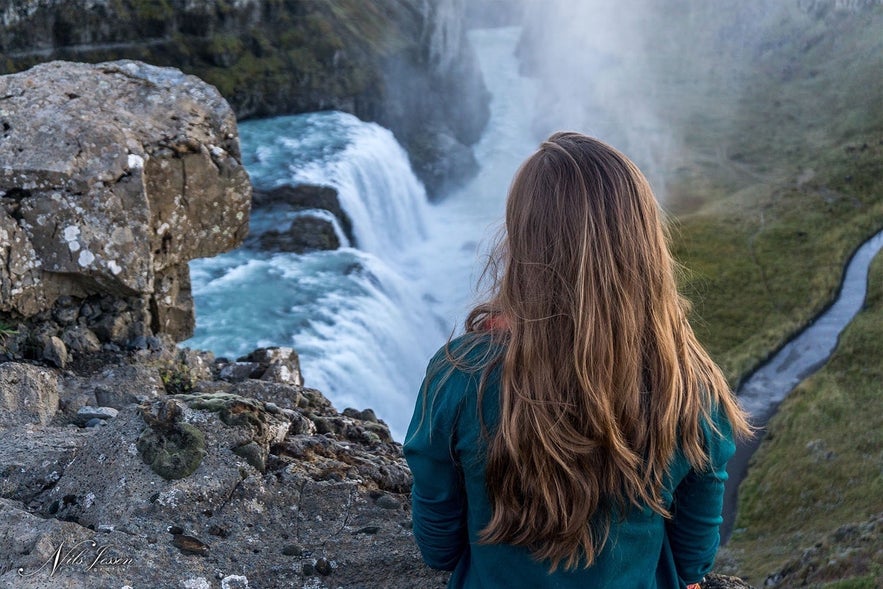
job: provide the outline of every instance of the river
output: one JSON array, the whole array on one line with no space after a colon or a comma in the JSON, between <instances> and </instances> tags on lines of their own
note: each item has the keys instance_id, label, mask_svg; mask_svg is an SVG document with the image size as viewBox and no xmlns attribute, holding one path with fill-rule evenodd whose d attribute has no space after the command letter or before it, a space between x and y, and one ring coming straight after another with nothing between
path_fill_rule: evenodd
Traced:
<instances>
[{"instance_id":1,"label":"river","mask_svg":"<svg viewBox=\"0 0 883 589\"><path fill-rule=\"evenodd\" d=\"M867 292L868 274L870 263L883 247L883 230L869 239L856 250L846 268L838 295L834 302L807 327L799 333L752 373L736 391L741 404L750 414L754 425L761 428L766 425L778 406L795 386L822 367L836 347L840 334L862 307ZM721 528L722 539L727 540L733 530L736 514L738 487L746 475L750 458L760 445L763 435L762 429L755 439L738 447L736 454L727 465L728 476L724 505L724 522Z\"/></svg>"}]
</instances>

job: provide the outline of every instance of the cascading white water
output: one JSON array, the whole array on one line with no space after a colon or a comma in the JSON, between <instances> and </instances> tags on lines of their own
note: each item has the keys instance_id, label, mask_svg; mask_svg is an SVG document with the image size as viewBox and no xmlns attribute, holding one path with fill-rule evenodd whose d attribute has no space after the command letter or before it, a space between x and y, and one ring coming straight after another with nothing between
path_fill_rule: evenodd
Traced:
<instances>
[{"instance_id":1,"label":"cascading white water","mask_svg":"<svg viewBox=\"0 0 883 589\"><path fill-rule=\"evenodd\" d=\"M210 349L220 355L239 356L258 346L291 345L300 352L307 385L323 390L338 406L374 407L381 416L395 414L412 403L414 382L419 380L426 357L444 335L439 318L426 319L422 294L398 259L424 239L427 207L425 191L411 172L406 155L388 130L343 113L328 112L245 123L241 127L243 158L256 185L267 189L282 184L312 183L336 187L341 204L353 222L353 232L360 248L344 247L338 250L305 254L269 253L244 248L215 258L191 263L197 314L197 332L185 345ZM252 233L282 228L301 212L269 211L257 211L252 221ZM402 422L390 419L398 435ZM423 317L416 326L414 316Z\"/></svg>"},{"instance_id":2,"label":"cascading white water","mask_svg":"<svg viewBox=\"0 0 883 589\"><path fill-rule=\"evenodd\" d=\"M476 150L483 171L468 186L436 206L427 204L425 191L409 167L407 156L389 131L346 114L326 112L245 122L239 127L244 161L256 186L263 188L302 183L336 187L343 208L352 220L356 247L302 255L262 252L245 248L210 259L190 263L197 317L196 333L184 345L211 350L220 355L237 357L258 346L291 345L300 352L306 385L323 391L339 409L372 407L390 425L395 438L402 439L428 358L447 340L464 316L481 261L479 253L501 215L506 187L516 168L537 142L529 134L535 91L532 82L519 77L514 51L518 36L517 28L472 32L492 98L490 124ZM286 228L294 214L257 210L252 219L252 233Z\"/></svg>"}]
</instances>

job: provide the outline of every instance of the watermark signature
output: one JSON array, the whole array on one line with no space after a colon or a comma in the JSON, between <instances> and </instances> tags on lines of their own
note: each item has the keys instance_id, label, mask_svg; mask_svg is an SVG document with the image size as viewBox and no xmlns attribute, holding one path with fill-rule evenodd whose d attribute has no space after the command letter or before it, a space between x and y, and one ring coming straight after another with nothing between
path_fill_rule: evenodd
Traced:
<instances>
[{"instance_id":1,"label":"watermark signature","mask_svg":"<svg viewBox=\"0 0 883 589\"><path fill-rule=\"evenodd\" d=\"M78 568L85 572L91 572L127 566L135 562L132 558L120 555L111 545L101 545L93 539L78 542L65 550L65 542L63 541L48 559L38 568L27 573L24 568L19 568L17 572L22 577L32 577L41 573L53 577L60 570L66 568L73 569Z\"/></svg>"}]
</instances>

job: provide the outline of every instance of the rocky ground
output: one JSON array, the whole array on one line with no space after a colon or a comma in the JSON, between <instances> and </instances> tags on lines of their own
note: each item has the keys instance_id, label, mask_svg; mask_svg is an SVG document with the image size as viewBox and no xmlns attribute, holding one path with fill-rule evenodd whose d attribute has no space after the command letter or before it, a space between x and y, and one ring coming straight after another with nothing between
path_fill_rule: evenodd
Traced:
<instances>
[{"instance_id":1,"label":"rocky ground","mask_svg":"<svg viewBox=\"0 0 883 589\"><path fill-rule=\"evenodd\" d=\"M302 387L296 353L285 349L259 350L241 362L214 361L209 354L177 350L167 338L151 348L106 356L107 363L68 371L17 362L0 363L0 418L4 424L0 452L2 480L0 560L6 566L0 582L9 587L339 587L443 587L444 576L423 567L409 530L410 473L386 425L369 410L338 413L318 391Z\"/></svg>"},{"instance_id":2,"label":"rocky ground","mask_svg":"<svg viewBox=\"0 0 883 589\"><path fill-rule=\"evenodd\" d=\"M423 565L410 531L410 472L386 425L369 409L336 411L320 392L302 386L296 352L285 348L262 349L239 361L215 360L207 353L176 349L168 338L158 338L152 347L105 356L106 363L77 366L72 371L16 362L0 363L0 470L3 474L0 504L0 585L7 587L157 587L208 588L340 587L443 588L447 576ZM748 587L735 578L713 577L705 587Z\"/></svg>"}]
</instances>

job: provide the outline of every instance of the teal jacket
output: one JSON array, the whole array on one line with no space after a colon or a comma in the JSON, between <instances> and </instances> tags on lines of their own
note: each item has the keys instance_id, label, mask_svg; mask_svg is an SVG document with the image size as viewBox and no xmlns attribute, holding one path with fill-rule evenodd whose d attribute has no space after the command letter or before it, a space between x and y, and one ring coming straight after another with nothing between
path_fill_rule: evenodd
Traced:
<instances>
[{"instance_id":1,"label":"teal jacket","mask_svg":"<svg viewBox=\"0 0 883 589\"><path fill-rule=\"evenodd\" d=\"M477 397L480 373L453 368L441 349L430 362L404 445L404 453L413 474L412 501L413 533L426 563L433 568L454 571L448 587L483 588L679 588L698 581L711 569L719 541L726 463L735 451L729 423L720 411L712 414L719 434L714 434L707 423L702 426L711 459L710 469L698 473L679 451L672 460L663 495L673 519L666 520L648 508L641 510L634 508L625 518L613 519L607 542L592 567L548 574L549 563L535 561L526 548L509 545L479 545L478 534L492 516L485 483L485 458L486 446L478 416ZM498 400L500 368L490 374L482 404L482 417L492 433L499 420ZM465 345L477 345L469 358L479 358L491 344L488 334L468 334L452 341L451 348L455 353Z\"/></svg>"}]
</instances>

